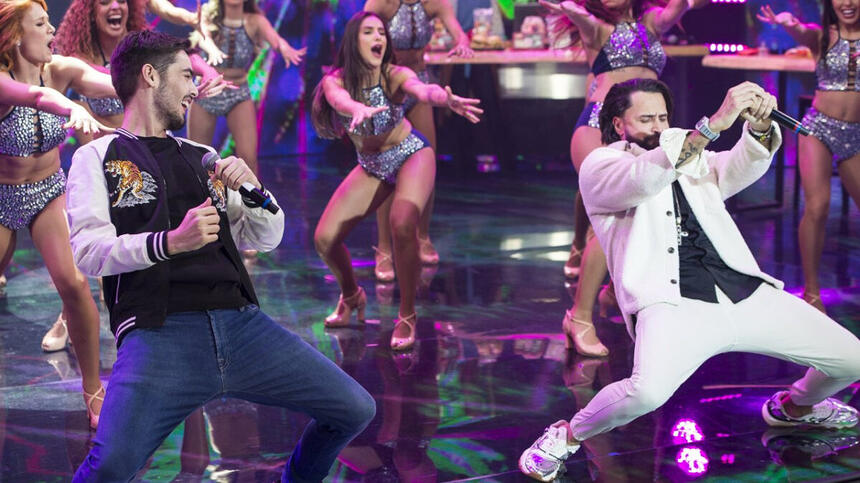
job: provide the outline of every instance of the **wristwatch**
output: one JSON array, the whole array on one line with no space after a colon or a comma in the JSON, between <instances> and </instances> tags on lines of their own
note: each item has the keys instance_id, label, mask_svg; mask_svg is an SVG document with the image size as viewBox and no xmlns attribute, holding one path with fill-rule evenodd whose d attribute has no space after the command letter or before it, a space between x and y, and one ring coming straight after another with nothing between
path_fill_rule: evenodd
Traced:
<instances>
[{"instance_id":1,"label":"wristwatch","mask_svg":"<svg viewBox=\"0 0 860 483\"><path fill-rule=\"evenodd\" d=\"M695 125L695 129L704 136L711 142L712 142L719 138L720 134L712 131L709 127L709 119L707 116L703 116Z\"/></svg>"}]
</instances>

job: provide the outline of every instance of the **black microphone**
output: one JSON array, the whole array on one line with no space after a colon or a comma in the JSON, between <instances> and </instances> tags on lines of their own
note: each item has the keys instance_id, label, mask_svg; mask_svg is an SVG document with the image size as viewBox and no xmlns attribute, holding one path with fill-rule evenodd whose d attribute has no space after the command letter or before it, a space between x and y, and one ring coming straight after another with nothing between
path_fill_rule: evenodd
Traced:
<instances>
[{"instance_id":1,"label":"black microphone","mask_svg":"<svg viewBox=\"0 0 860 483\"><path fill-rule=\"evenodd\" d=\"M799 121L776 109L773 109L769 117L779 125L796 133L806 136L810 135L812 133L805 127Z\"/></svg>"},{"instance_id":2,"label":"black microphone","mask_svg":"<svg viewBox=\"0 0 860 483\"><path fill-rule=\"evenodd\" d=\"M275 215L280 209L265 192L248 182L241 184L238 190L242 196L249 199L258 207L265 209ZM209 171L215 171L217 161L221 159L217 153L209 151L202 158L202 166Z\"/></svg>"}]
</instances>

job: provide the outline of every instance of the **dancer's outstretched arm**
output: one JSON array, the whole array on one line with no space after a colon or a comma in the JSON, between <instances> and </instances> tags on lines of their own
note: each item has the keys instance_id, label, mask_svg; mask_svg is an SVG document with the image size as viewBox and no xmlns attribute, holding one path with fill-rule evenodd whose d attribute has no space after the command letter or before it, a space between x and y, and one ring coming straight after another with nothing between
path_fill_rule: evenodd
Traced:
<instances>
[{"instance_id":1,"label":"dancer's outstretched arm","mask_svg":"<svg viewBox=\"0 0 860 483\"><path fill-rule=\"evenodd\" d=\"M435 84L427 84L421 81L413 71L405 67L397 67L392 73L395 82L401 81L401 88L406 94L414 96L421 102L430 104L437 107L447 107L452 111L473 123L478 123L483 110L478 107L479 99L461 97L454 94L449 87L443 88Z\"/></svg>"},{"instance_id":2,"label":"dancer's outstretched arm","mask_svg":"<svg viewBox=\"0 0 860 483\"><path fill-rule=\"evenodd\" d=\"M789 35L799 44L803 45L811 49L816 56L821 52L821 46L822 30L819 25L812 23L806 24L802 22L790 12L775 13L769 5L763 5L757 16L758 20L768 24L778 25L784 28Z\"/></svg>"},{"instance_id":3,"label":"dancer's outstretched arm","mask_svg":"<svg viewBox=\"0 0 860 483\"><path fill-rule=\"evenodd\" d=\"M280 53L288 67L292 64L299 64L306 52L307 48L297 49L293 48L286 40L279 36L277 32L266 17L260 14L256 14L249 17L253 23L253 27L255 31L255 37L264 40Z\"/></svg>"},{"instance_id":4,"label":"dancer's outstretched arm","mask_svg":"<svg viewBox=\"0 0 860 483\"><path fill-rule=\"evenodd\" d=\"M558 3L553 3L546 0L539 0L539 4L548 9L551 13L565 16L571 21L578 31L584 46L588 48L593 48L597 46L600 29L601 25L607 24L589 12L585 7L574 1L568 0Z\"/></svg>"},{"instance_id":5,"label":"dancer's outstretched arm","mask_svg":"<svg viewBox=\"0 0 860 483\"><path fill-rule=\"evenodd\" d=\"M670 0L665 7L652 8L643 15L643 21L657 33L661 35L670 29L679 22L684 14L691 9L698 8L711 3L711 0Z\"/></svg>"}]
</instances>

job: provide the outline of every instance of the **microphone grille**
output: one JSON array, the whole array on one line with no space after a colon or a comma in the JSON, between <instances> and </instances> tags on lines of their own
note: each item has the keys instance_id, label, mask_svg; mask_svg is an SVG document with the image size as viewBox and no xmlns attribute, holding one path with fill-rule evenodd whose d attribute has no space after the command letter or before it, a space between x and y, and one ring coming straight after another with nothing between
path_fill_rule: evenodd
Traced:
<instances>
[{"instance_id":1,"label":"microphone grille","mask_svg":"<svg viewBox=\"0 0 860 483\"><path fill-rule=\"evenodd\" d=\"M204 155L202 159L202 164L205 169L211 171L215 171L215 166L217 161L221 159L218 153L211 151L207 151Z\"/></svg>"}]
</instances>

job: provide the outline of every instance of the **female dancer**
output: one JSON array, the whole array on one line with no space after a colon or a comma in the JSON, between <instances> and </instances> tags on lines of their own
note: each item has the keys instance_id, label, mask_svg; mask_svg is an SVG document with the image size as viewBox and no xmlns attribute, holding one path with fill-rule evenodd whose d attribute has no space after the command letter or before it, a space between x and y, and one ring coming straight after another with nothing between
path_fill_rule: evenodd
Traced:
<instances>
[{"instance_id":1,"label":"female dancer","mask_svg":"<svg viewBox=\"0 0 860 483\"><path fill-rule=\"evenodd\" d=\"M191 107L188 124L189 139L209 145L212 144L217 118L222 116L226 117L228 128L235 141L236 155L245 160L254 172L258 173L257 158L257 115L247 82L248 72L254 60L257 46L266 41L281 54L287 66L299 63L307 49L296 50L280 37L266 18L257 7L255 0L210 0L203 8L203 30L209 34L226 57L222 63L217 59L209 59L216 64L226 79L237 85L238 89L224 90L220 94L197 100Z\"/></svg>"},{"instance_id":2,"label":"female dancer","mask_svg":"<svg viewBox=\"0 0 860 483\"><path fill-rule=\"evenodd\" d=\"M425 48L432 38L434 18L439 18L454 38L455 45L448 55L453 56L470 57L474 55L469 45L469 39L458 22L451 4L446 0L419 0L409 3L399 0L368 0L364 7L365 11L376 13L387 22L394 52L398 64L414 71L423 83L431 82L424 59ZM388 223L391 206L390 198L381 205L377 213L378 245L375 249L375 273L377 280L390 283L395 278L391 246L391 234ZM417 102L414 98L407 98L405 106L407 118L415 129L424 135L435 153L437 147L432 105ZM422 263L430 265L438 264L439 256L429 237L429 227L435 195L434 191L420 217L419 232L419 255Z\"/></svg>"},{"instance_id":3,"label":"female dancer","mask_svg":"<svg viewBox=\"0 0 860 483\"><path fill-rule=\"evenodd\" d=\"M78 59L52 55L50 45L54 36L54 27L50 24L44 0L0 0L0 206L0 273L7 266L14 250L17 230L29 227L34 244L41 254L64 305L68 326L82 374L82 384L90 425L96 428L104 393L99 377L99 315L86 279L76 268L70 247L69 233L64 210L65 176L60 168L59 145L64 141L66 128L71 127L90 133L107 129L88 114L85 109L59 94L70 87L93 97L115 96L110 77L92 69Z\"/></svg>"},{"instance_id":4,"label":"female dancer","mask_svg":"<svg viewBox=\"0 0 860 483\"><path fill-rule=\"evenodd\" d=\"M571 0L556 4L541 0L540 4L559 15L563 30L572 30L584 47L594 80L586 105L576 125L571 141L571 158L576 171L589 153L601 145L598 120L603 98L614 84L635 78L657 78L665 65L666 55L659 40L660 36L678 22L687 10L709 3L711 0L670 0L666 2L643 0L585 0L584 6ZM597 338L592 319L594 302L607 271L605 256L596 238L586 236L588 229L587 218L578 193L576 236L583 237L585 248L581 255L581 270L573 306L565 315L563 325L568 347L572 344L579 354L591 356L605 356L610 352ZM572 269L579 256L576 240L572 247L571 256L565 268L566 275L573 275Z\"/></svg>"},{"instance_id":5,"label":"female dancer","mask_svg":"<svg viewBox=\"0 0 860 483\"><path fill-rule=\"evenodd\" d=\"M81 59L95 69L109 74L109 60L115 48L128 32L142 30L148 27L143 13L146 6L160 5L164 0L73 0L59 26L53 46L62 55ZM123 105L117 97L88 97L79 93L80 102L100 123L111 128L119 128L123 118ZM191 56L194 71L204 77L199 89L199 97L215 95L228 85L213 67L209 65L197 54ZM42 340L42 349L49 352L65 349L68 337L62 312ZM173 12L167 8L161 7L154 10L172 12L172 17L181 20L190 15L197 17L187 10L173 7L180 13ZM85 144L92 140L94 134L79 131L74 134L80 144ZM85 24L89 28L80 28Z\"/></svg>"},{"instance_id":6,"label":"female dancer","mask_svg":"<svg viewBox=\"0 0 860 483\"><path fill-rule=\"evenodd\" d=\"M858 60L860 53L860 0L824 0L821 25L801 23L791 12L775 14L769 5L763 6L757 17L763 22L782 26L797 42L810 48L816 59L817 86L812 106L803 119L802 123L812 131L813 136L800 136L798 160L805 203L798 234L804 282L803 300L824 312L825 308L821 299L819 273L831 196L830 181L834 158L842 182L855 204L860 208L860 64Z\"/></svg>"},{"instance_id":7,"label":"female dancer","mask_svg":"<svg viewBox=\"0 0 860 483\"><path fill-rule=\"evenodd\" d=\"M435 158L428 142L403 116L406 97L410 95L425 103L440 107L445 106L475 124L483 111L477 107L479 100L455 96L450 89L423 83L409 68L391 65L393 55L387 28L379 16L370 12L358 12L348 22L332 71L323 78L315 91L312 118L319 136L336 138L346 131L356 147L359 166L354 168L333 194L317 226L314 237L316 249L337 278L341 291L336 310L324 321L329 328L348 325L353 310L357 310L357 319L363 322L367 296L356 282L349 253L343 241L360 220L376 210L383 201L393 194L390 219L401 298L399 315L391 338L391 348L397 350L407 349L414 345L416 317L414 302L420 268L418 250L417 223L433 189L435 172Z\"/></svg>"}]
</instances>

